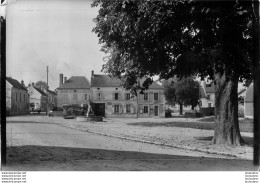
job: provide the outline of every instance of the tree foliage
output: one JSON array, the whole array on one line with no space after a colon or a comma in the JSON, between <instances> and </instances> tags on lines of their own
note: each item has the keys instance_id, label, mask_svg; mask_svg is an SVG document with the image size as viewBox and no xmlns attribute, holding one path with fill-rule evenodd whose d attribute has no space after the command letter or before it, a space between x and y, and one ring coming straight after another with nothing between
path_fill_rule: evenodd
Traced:
<instances>
[{"instance_id":1,"label":"tree foliage","mask_svg":"<svg viewBox=\"0 0 260 183\"><path fill-rule=\"evenodd\" d=\"M95 18L96 26L93 30L98 36L101 44L103 44L102 51L111 54L107 61L103 66L103 71L118 77L124 77L126 82L134 84L137 77L159 75L160 78L167 79L177 75L177 77L187 76L198 73L202 78L209 75L212 80L216 73L224 73L228 78L251 79L253 66L252 61L252 22L255 15L251 2L243 1L230 1L226 2L220 1L148 1L144 0L138 1L119 0L115 1L97 0L91 5L96 6L100 6L99 15Z\"/></svg>"},{"instance_id":2,"label":"tree foliage","mask_svg":"<svg viewBox=\"0 0 260 183\"><path fill-rule=\"evenodd\" d=\"M166 100L169 104L173 104L177 103L183 105L188 105L195 106L198 104L199 96L199 83L196 81L195 81L190 77L186 78L183 78L179 80L173 79L165 80L163 83L164 91L164 95Z\"/></svg>"},{"instance_id":3,"label":"tree foliage","mask_svg":"<svg viewBox=\"0 0 260 183\"><path fill-rule=\"evenodd\" d=\"M162 79L168 79L176 76L180 78L198 74L201 78L208 77L213 80L216 86L215 113L215 121L216 125L213 142L218 144L239 145L244 144L239 131L237 101L237 85L238 81L245 81L252 80L254 76L256 67L259 61L254 55L256 47L254 47L255 41L255 28L259 22L259 18L256 11L259 6L259 1L244 1L240 0L232 1L213 1L179 0L175 1L167 0L160 1L150 0L131 1L127 0L117 0L113 1L101 0L95 0L91 6L100 6L98 17L95 18L96 26L93 30L99 38L99 43L102 44L102 51L110 55L103 66L103 71L119 78L123 80L123 86L127 89L138 89L143 87L138 85L138 78L146 77L148 81L151 80L152 76L157 75ZM149 85L150 82L143 82Z\"/></svg>"},{"instance_id":4,"label":"tree foliage","mask_svg":"<svg viewBox=\"0 0 260 183\"><path fill-rule=\"evenodd\" d=\"M46 82L44 81L38 81L35 83L35 87L40 88L47 90L48 88L48 86Z\"/></svg>"}]
</instances>

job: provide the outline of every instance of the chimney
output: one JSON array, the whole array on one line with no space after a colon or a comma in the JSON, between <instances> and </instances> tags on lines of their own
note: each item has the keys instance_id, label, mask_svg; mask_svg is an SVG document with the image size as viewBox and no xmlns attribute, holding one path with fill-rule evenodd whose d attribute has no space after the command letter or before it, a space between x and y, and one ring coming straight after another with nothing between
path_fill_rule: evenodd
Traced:
<instances>
[{"instance_id":1,"label":"chimney","mask_svg":"<svg viewBox=\"0 0 260 183\"><path fill-rule=\"evenodd\" d=\"M25 86L24 83L23 79L21 82L21 85Z\"/></svg>"},{"instance_id":2,"label":"chimney","mask_svg":"<svg viewBox=\"0 0 260 183\"><path fill-rule=\"evenodd\" d=\"M91 76L94 76L94 70L91 71Z\"/></svg>"},{"instance_id":3,"label":"chimney","mask_svg":"<svg viewBox=\"0 0 260 183\"><path fill-rule=\"evenodd\" d=\"M60 82L59 86L61 86L63 83L63 74L60 74Z\"/></svg>"},{"instance_id":4,"label":"chimney","mask_svg":"<svg viewBox=\"0 0 260 183\"><path fill-rule=\"evenodd\" d=\"M64 84L67 80L67 77L64 77Z\"/></svg>"}]
</instances>

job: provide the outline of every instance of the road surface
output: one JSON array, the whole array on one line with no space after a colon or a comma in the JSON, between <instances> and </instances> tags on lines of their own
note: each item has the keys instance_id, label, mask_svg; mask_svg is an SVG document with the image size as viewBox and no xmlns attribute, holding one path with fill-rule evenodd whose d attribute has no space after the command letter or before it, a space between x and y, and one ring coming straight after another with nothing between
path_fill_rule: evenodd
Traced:
<instances>
[{"instance_id":1,"label":"road surface","mask_svg":"<svg viewBox=\"0 0 260 183\"><path fill-rule=\"evenodd\" d=\"M56 124L45 122L23 121L7 121L7 139L8 143L7 156L7 165L3 170L23 170L27 171L38 170L44 171L49 170L89 171L110 170L137 170L159 171L163 170L194 171L205 171L209 170L213 171L218 170L224 171L229 170L235 171L240 170L245 171L258 169L252 165L252 161L248 161L235 159L225 159L224 157L189 151L143 143L98 135L78 130L60 126Z\"/></svg>"}]
</instances>

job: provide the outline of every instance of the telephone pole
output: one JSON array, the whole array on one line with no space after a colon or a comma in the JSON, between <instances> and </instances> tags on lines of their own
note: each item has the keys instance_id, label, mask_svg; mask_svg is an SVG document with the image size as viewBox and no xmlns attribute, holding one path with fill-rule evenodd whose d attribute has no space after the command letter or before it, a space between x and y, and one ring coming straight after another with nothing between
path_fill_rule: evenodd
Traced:
<instances>
[{"instance_id":1,"label":"telephone pole","mask_svg":"<svg viewBox=\"0 0 260 183\"><path fill-rule=\"evenodd\" d=\"M47 87L46 91L47 95L47 103L46 114L48 117L49 113L49 101L48 88L49 90L48 81L48 65L47 68Z\"/></svg>"}]
</instances>

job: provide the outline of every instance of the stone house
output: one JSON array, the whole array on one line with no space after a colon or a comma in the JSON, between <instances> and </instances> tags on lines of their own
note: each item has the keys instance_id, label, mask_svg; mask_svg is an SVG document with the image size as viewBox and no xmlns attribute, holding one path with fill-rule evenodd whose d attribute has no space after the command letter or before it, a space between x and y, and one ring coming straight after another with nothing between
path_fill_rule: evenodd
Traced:
<instances>
[{"instance_id":1,"label":"stone house","mask_svg":"<svg viewBox=\"0 0 260 183\"><path fill-rule=\"evenodd\" d=\"M207 85L204 81L202 83L201 81L200 93L200 97L201 105L200 107L204 108L211 107L215 107L215 86L212 82L208 84Z\"/></svg>"},{"instance_id":2,"label":"stone house","mask_svg":"<svg viewBox=\"0 0 260 183\"><path fill-rule=\"evenodd\" d=\"M10 77L6 77L6 109L7 115L14 115L27 114L29 109L29 98L26 87L25 88L24 83L22 80L20 84L17 80L16 80Z\"/></svg>"},{"instance_id":3,"label":"stone house","mask_svg":"<svg viewBox=\"0 0 260 183\"><path fill-rule=\"evenodd\" d=\"M92 71L91 82L91 100L93 103L93 108L95 115L99 116L112 117L165 117L165 102L163 94L163 87L154 82L150 87L149 90L144 92L144 94L138 94L137 97L132 95L131 93L120 86L120 80L111 77L107 75L102 75L94 74L94 71Z\"/></svg>"},{"instance_id":4,"label":"stone house","mask_svg":"<svg viewBox=\"0 0 260 183\"><path fill-rule=\"evenodd\" d=\"M59 107L63 107L63 105L68 105L75 104L77 105L86 104L90 98L90 84L86 77L82 76L73 76L68 79L68 81L66 77L64 77L64 84L63 81L63 74L60 74L60 85L57 89L57 106Z\"/></svg>"},{"instance_id":5,"label":"stone house","mask_svg":"<svg viewBox=\"0 0 260 183\"><path fill-rule=\"evenodd\" d=\"M252 95L254 95L253 88L254 90L253 86L253 82L252 84L250 84L248 88L246 88L244 103L244 114L245 118L248 118L253 119L254 113L254 99L253 101L254 96Z\"/></svg>"},{"instance_id":6,"label":"stone house","mask_svg":"<svg viewBox=\"0 0 260 183\"><path fill-rule=\"evenodd\" d=\"M57 107L57 93L54 91L52 91L48 89L46 90L45 91L45 92L48 96L48 104L50 108L51 109L52 109L56 107Z\"/></svg>"},{"instance_id":7,"label":"stone house","mask_svg":"<svg viewBox=\"0 0 260 183\"><path fill-rule=\"evenodd\" d=\"M28 88L28 92L30 96L29 100L30 106L30 110L33 111L40 109L41 112L46 112L47 110L47 94L41 89L34 86L34 83L31 84L33 85L29 85Z\"/></svg>"}]
</instances>

